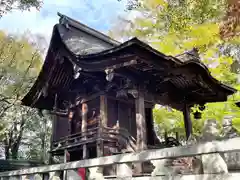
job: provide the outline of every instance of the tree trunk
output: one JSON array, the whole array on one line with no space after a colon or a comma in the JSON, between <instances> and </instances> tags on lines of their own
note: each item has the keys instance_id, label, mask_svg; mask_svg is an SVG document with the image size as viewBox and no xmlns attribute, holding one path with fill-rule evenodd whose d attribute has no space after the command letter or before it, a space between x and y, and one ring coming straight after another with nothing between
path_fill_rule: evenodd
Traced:
<instances>
[{"instance_id":1,"label":"tree trunk","mask_svg":"<svg viewBox=\"0 0 240 180\"><path fill-rule=\"evenodd\" d=\"M17 123L15 121L14 126L14 132L12 133L15 133L14 136L11 137L10 142L12 142L12 143L8 145L11 147L11 155L12 159L17 159L18 157L18 152L19 148L22 138L22 137L24 130L25 120L23 116L20 123L20 129L18 132L16 126Z\"/></svg>"},{"instance_id":2,"label":"tree trunk","mask_svg":"<svg viewBox=\"0 0 240 180\"><path fill-rule=\"evenodd\" d=\"M40 139L41 137L41 161L44 162L46 160L45 157L46 159L45 155L46 151L45 153L46 149L46 137L47 123L45 116L43 119L44 119L43 124L44 122L43 126L43 130L41 134L41 135Z\"/></svg>"}]
</instances>

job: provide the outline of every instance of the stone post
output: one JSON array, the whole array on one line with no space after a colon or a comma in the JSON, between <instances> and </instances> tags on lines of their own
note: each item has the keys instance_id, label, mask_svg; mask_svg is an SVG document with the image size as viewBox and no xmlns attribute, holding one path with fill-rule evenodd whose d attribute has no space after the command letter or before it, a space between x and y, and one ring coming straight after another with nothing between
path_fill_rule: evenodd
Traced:
<instances>
[{"instance_id":1,"label":"stone post","mask_svg":"<svg viewBox=\"0 0 240 180\"><path fill-rule=\"evenodd\" d=\"M131 178L133 174L132 171L132 163L125 163L121 164L118 164L117 167L117 178Z\"/></svg>"},{"instance_id":2,"label":"stone post","mask_svg":"<svg viewBox=\"0 0 240 180\"><path fill-rule=\"evenodd\" d=\"M227 165L222 157L219 153L215 153L217 154L210 154L202 155L203 172L206 173L210 174L211 173L228 173L228 170ZM205 121L203 129L202 137L199 139L203 142L207 142L217 140L219 137L219 131L217 127L217 121L212 119ZM208 148L213 148L211 147L205 147Z\"/></svg>"},{"instance_id":3,"label":"stone post","mask_svg":"<svg viewBox=\"0 0 240 180\"><path fill-rule=\"evenodd\" d=\"M225 116L222 123L223 129L223 139L228 139L238 137L239 135L238 131L233 127L232 121L233 117L231 116ZM238 152L223 153L224 159L226 162L229 170L236 170L240 168L240 153Z\"/></svg>"}]
</instances>

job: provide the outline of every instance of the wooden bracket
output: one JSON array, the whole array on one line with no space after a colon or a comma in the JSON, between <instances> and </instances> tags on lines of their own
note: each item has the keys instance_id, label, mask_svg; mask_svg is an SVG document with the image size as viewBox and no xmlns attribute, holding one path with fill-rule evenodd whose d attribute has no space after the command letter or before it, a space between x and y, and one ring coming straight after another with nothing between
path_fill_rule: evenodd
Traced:
<instances>
[{"instance_id":1,"label":"wooden bracket","mask_svg":"<svg viewBox=\"0 0 240 180\"><path fill-rule=\"evenodd\" d=\"M114 73L113 69L105 69L106 76L106 80L110 82L112 81L114 77Z\"/></svg>"},{"instance_id":2,"label":"wooden bracket","mask_svg":"<svg viewBox=\"0 0 240 180\"><path fill-rule=\"evenodd\" d=\"M130 94L135 98L138 98L139 96L139 91L135 89L129 89L128 92Z\"/></svg>"}]
</instances>

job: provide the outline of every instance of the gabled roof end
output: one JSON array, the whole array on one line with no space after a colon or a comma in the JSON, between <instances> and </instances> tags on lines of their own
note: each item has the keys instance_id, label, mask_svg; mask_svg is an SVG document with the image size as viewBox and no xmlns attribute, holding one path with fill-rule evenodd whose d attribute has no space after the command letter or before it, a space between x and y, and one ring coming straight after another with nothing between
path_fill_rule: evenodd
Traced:
<instances>
[{"instance_id":1,"label":"gabled roof end","mask_svg":"<svg viewBox=\"0 0 240 180\"><path fill-rule=\"evenodd\" d=\"M81 23L69 17L58 12L57 14L60 18L59 20L59 24L64 24L66 23L73 27L85 32L86 33L90 34L90 35L95 37L112 45L113 46L117 46L121 44L121 43L100 32Z\"/></svg>"}]
</instances>

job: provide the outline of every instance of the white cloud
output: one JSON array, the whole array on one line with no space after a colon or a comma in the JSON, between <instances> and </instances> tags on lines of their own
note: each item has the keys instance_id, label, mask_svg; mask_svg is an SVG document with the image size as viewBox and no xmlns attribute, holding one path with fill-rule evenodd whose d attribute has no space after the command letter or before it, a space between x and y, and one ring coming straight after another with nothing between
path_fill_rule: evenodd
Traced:
<instances>
[{"instance_id":1,"label":"white cloud","mask_svg":"<svg viewBox=\"0 0 240 180\"><path fill-rule=\"evenodd\" d=\"M39 13L36 9L31 9L31 11L23 11L25 12L18 11L14 11L3 16L0 20L0 29L10 33L22 33L26 31L30 31L32 33L36 33L44 35L48 40L51 35L53 26L58 22L57 12L60 12L80 21L90 26L99 30L106 30L111 24L111 19L115 17L119 14L124 11L124 6L116 0L78 0L80 1L72 0L44 0L44 4Z\"/></svg>"},{"instance_id":2,"label":"white cloud","mask_svg":"<svg viewBox=\"0 0 240 180\"><path fill-rule=\"evenodd\" d=\"M48 39L51 34L53 25L58 21L57 17L51 16L46 18L42 18L37 10L33 9L30 11L26 11L22 12L18 11L13 11L13 12L6 15L0 20L0 29L5 31L8 33L23 33L27 31L30 31L35 34L35 33L44 35Z\"/></svg>"}]
</instances>

